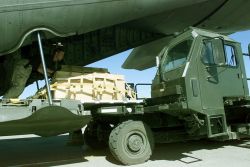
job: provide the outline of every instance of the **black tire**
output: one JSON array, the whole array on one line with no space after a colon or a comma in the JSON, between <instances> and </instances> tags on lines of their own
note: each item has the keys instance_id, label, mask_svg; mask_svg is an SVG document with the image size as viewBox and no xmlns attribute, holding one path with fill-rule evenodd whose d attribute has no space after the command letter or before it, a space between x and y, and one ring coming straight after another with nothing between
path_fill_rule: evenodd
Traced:
<instances>
[{"instance_id":1,"label":"black tire","mask_svg":"<svg viewBox=\"0 0 250 167\"><path fill-rule=\"evenodd\" d=\"M109 147L112 154L115 158L116 159L125 165L130 165L142 163L146 162L150 157L152 154L154 147L154 140L151 129L144 123L141 121L133 121L129 120L129 121L124 122L117 126L116 128L111 131L109 139Z\"/></svg>"},{"instance_id":2,"label":"black tire","mask_svg":"<svg viewBox=\"0 0 250 167\"><path fill-rule=\"evenodd\" d=\"M76 146L83 145L84 143L84 141L82 131L81 129L74 131L69 133L69 142L68 140L67 145L72 146Z\"/></svg>"},{"instance_id":3,"label":"black tire","mask_svg":"<svg viewBox=\"0 0 250 167\"><path fill-rule=\"evenodd\" d=\"M96 122L93 121L89 123L85 129L83 137L84 139L84 143L93 149L102 149L106 147L107 147L108 143L108 135L110 133L111 129L109 125L96 123ZM101 133L102 136L98 135L98 133ZM108 133L108 134L104 134L104 133ZM98 132L99 131L101 132Z\"/></svg>"}]
</instances>

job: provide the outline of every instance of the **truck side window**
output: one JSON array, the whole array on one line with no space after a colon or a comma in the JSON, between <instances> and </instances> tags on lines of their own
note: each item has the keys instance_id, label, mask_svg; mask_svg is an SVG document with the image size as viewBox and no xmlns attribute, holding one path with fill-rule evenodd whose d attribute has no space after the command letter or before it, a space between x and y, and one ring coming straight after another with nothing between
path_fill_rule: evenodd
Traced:
<instances>
[{"instance_id":1,"label":"truck side window","mask_svg":"<svg viewBox=\"0 0 250 167\"><path fill-rule=\"evenodd\" d=\"M178 44L169 50L166 59L164 61L163 68L165 72L172 70L181 66L185 64L187 59L187 57L191 48L191 47L193 40L194 39L188 39Z\"/></svg>"},{"instance_id":2,"label":"truck side window","mask_svg":"<svg viewBox=\"0 0 250 167\"><path fill-rule=\"evenodd\" d=\"M209 40L204 40L203 42L202 55L202 59L203 63L208 64L215 64L220 65L214 60L216 59L215 55L216 55L213 49L213 43ZM216 54L222 56L221 59L222 57L225 61L225 65L232 67L235 67L237 64L235 53L235 49L234 48L232 45L224 44L224 49L225 53L224 55L220 54L222 53Z\"/></svg>"},{"instance_id":3,"label":"truck side window","mask_svg":"<svg viewBox=\"0 0 250 167\"><path fill-rule=\"evenodd\" d=\"M237 64L236 60L235 51L234 47L230 45L224 45L226 60L226 64L229 66L235 67Z\"/></svg>"},{"instance_id":4,"label":"truck side window","mask_svg":"<svg viewBox=\"0 0 250 167\"><path fill-rule=\"evenodd\" d=\"M202 51L202 59L203 63L208 64L215 64L214 60L213 51L212 42L210 41L204 41Z\"/></svg>"}]
</instances>

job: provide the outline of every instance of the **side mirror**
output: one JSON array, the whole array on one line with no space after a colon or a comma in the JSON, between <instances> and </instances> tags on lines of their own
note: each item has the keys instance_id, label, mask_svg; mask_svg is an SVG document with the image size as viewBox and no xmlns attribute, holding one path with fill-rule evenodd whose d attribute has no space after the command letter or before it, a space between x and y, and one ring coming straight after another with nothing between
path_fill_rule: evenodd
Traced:
<instances>
[{"instance_id":1,"label":"side mirror","mask_svg":"<svg viewBox=\"0 0 250 167\"><path fill-rule=\"evenodd\" d=\"M156 64L157 70L160 66L160 60L159 56L156 56Z\"/></svg>"},{"instance_id":2,"label":"side mirror","mask_svg":"<svg viewBox=\"0 0 250 167\"><path fill-rule=\"evenodd\" d=\"M223 39L219 38L215 38L212 40L212 44L213 50L214 60L215 64L219 65L220 66L226 65L225 52L224 47L224 43Z\"/></svg>"}]
</instances>

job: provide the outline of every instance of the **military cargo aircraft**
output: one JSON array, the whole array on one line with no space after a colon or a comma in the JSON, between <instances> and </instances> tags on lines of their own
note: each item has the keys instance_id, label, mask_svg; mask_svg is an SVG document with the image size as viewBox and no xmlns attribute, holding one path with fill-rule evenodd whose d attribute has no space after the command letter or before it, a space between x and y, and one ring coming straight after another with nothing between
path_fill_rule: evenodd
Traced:
<instances>
[{"instance_id":1,"label":"military cargo aircraft","mask_svg":"<svg viewBox=\"0 0 250 167\"><path fill-rule=\"evenodd\" d=\"M250 14L249 16L250 1L244 0L161 0L25 0L21 1L17 0L2 0L0 3L0 20L1 24L0 29L0 64L1 72L0 95L4 94L10 85L11 71L13 68L9 59L12 53L37 41L36 32L43 32L43 41L59 41L63 43L65 47L65 64L72 65L86 65L131 48L135 48L123 66L125 68L133 68L141 70L154 66L154 58L167 43L179 33L189 26L193 26L216 31L225 34L230 34L234 32L250 29ZM143 60L139 65L136 60Z\"/></svg>"}]
</instances>

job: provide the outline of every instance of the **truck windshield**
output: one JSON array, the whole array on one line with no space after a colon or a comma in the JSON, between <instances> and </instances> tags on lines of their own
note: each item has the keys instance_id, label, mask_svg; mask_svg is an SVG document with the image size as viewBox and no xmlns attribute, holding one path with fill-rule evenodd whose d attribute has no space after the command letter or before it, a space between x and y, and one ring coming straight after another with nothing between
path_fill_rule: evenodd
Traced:
<instances>
[{"instance_id":1,"label":"truck windshield","mask_svg":"<svg viewBox=\"0 0 250 167\"><path fill-rule=\"evenodd\" d=\"M179 67L184 64L185 64L188 55L193 41L193 39L188 39L178 44L172 48L168 51L167 56L163 65L163 69L165 72Z\"/></svg>"}]
</instances>

